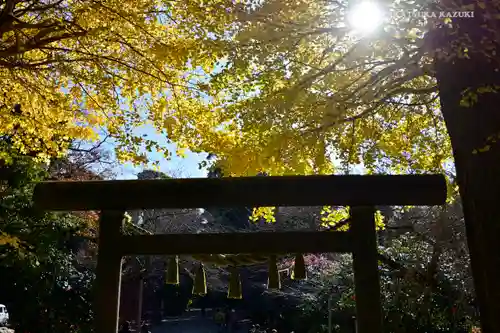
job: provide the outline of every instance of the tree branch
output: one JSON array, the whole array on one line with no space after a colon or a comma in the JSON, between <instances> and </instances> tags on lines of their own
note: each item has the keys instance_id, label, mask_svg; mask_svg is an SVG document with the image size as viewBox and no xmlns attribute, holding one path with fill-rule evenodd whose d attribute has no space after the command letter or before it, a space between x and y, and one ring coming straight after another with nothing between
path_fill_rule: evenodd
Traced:
<instances>
[{"instance_id":1,"label":"tree branch","mask_svg":"<svg viewBox=\"0 0 500 333\"><path fill-rule=\"evenodd\" d=\"M0 51L0 58L5 58L20 54L36 49L43 49L47 45L61 40L79 37L83 37L89 33L86 31L81 31L79 32L65 33L58 36L48 38L40 40L37 38L45 36L49 32L41 32L32 39L25 44L21 46L14 45L4 50Z\"/></svg>"}]
</instances>

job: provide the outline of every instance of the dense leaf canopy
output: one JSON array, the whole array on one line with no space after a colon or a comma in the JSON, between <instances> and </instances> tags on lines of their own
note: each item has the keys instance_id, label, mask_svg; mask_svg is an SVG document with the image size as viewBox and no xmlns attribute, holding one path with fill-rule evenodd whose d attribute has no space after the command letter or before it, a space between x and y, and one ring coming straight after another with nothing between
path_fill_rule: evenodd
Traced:
<instances>
[{"instance_id":1,"label":"dense leaf canopy","mask_svg":"<svg viewBox=\"0 0 500 333\"><path fill-rule=\"evenodd\" d=\"M137 150L142 143L151 151L157 144L142 137L131 137L131 130L140 126L149 120L168 130L173 124L166 116L171 109L195 111L199 109L196 89L191 89L192 75L187 75L194 63L209 72L215 61L215 55L197 46L199 40L206 37L206 28L196 29L194 24L187 25L185 16L192 10L191 5L150 0L140 1L7 1L0 3L0 61L1 95L0 133L14 135L15 146L42 159L64 152L70 139L97 140L96 134L104 132L117 139L119 159L141 163L147 158ZM212 11L225 13L223 2L211 1ZM212 22L222 26L217 17L208 15L203 22L208 25ZM193 16L205 14L208 9L201 6Z\"/></svg>"},{"instance_id":2,"label":"dense leaf canopy","mask_svg":"<svg viewBox=\"0 0 500 333\"><path fill-rule=\"evenodd\" d=\"M182 148L215 153L228 175L252 175L264 170L269 174L287 174L331 173L339 161L352 165L363 164L370 171L415 172L440 170L444 161L450 157L450 147L438 109L435 83L432 77L431 54L424 46L424 32L431 23L414 17L395 14L412 10L429 10L427 4L408 0L386 5L386 25L372 36L357 35L346 23L347 1L274 1L241 3L237 1L101 1L6 1L2 7L1 41L2 108L15 112L1 112L1 133L15 134L15 145L42 158L64 151L68 138L96 140L97 133L107 133L116 139L118 158L139 163L147 162L146 152L158 149L168 157L171 153L155 141L134 131L147 123Z\"/></svg>"},{"instance_id":3,"label":"dense leaf canopy","mask_svg":"<svg viewBox=\"0 0 500 333\"><path fill-rule=\"evenodd\" d=\"M280 1L269 1L256 9L239 15L240 27L231 43L232 51L227 57L228 66L214 77L211 87L226 94L231 101L220 113L230 114L232 119L226 126L226 136L234 138L233 145L228 144L216 151L226 168L236 175L253 174L263 169L270 174L300 173L302 174L334 172L333 160L341 161L351 166L362 163L369 171L406 172L439 171L450 154L450 147L438 109L435 84L432 76L431 57L423 47L423 22L397 21L388 13L388 24L374 36L357 35L345 24L346 2L330 2L294 1L286 4ZM393 11L418 8L415 2L401 4L401 8L386 8Z\"/></svg>"}]
</instances>

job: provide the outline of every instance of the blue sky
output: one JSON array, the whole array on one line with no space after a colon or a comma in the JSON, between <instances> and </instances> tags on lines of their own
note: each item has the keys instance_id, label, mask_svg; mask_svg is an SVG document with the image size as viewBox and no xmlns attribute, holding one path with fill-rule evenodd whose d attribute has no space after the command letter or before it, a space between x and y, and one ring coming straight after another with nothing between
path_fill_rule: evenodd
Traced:
<instances>
[{"instance_id":1,"label":"blue sky","mask_svg":"<svg viewBox=\"0 0 500 333\"><path fill-rule=\"evenodd\" d=\"M176 176L180 176L183 178L197 178L206 176L206 170L199 170L198 163L201 162L207 154L199 154L188 151L186 151L186 158L181 158L174 155L168 162L164 159L161 159L161 155L157 153L153 153L149 154L152 159L160 160L160 169L159 171ZM115 169L117 179L137 179L136 175L146 168L134 168L130 163L126 163ZM176 150L176 144L165 144L169 150L174 151Z\"/></svg>"},{"instance_id":2,"label":"blue sky","mask_svg":"<svg viewBox=\"0 0 500 333\"><path fill-rule=\"evenodd\" d=\"M177 147L176 143L168 143L164 134L158 133L154 127L149 124L133 131L139 136L146 135L148 139L153 140L163 146L171 152L171 160L166 160L162 153L154 152L151 153L144 151L151 161L160 161L160 171L177 178L193 178L206 177L207 173L206 169L200 170L198 164L207 158L208 153L195 153L185 148L185 157L179 157L176 155ZM135 167L130 163L120 165L115 171L117 179L136 179L138 173L147 168L146 166L142 167ZM205 73L201 67L196 67L192 72L198 75L191 79L190 83L194 85L197 83L208 80L209 76ZM217 73L225 66L226 61L222 58L215 66L212 71L212 75ZM208 101L211 97L205 94L204 99ZM127 108L126 102L121 107ZM111 145L110 150L114 149Z\"/></svg>"},{"instance_id":3,"label":"blue sky","mask_svg":"<svg viewBox=\"0 0 500 333\"><path fill-rule=\"evenodd\" d=\"M172 153L170 160L166 160L161 152L153 152L147 154L151 161L159 161L160 171L175 177L190 178L206 177L207 169L200 170L198 164L206 158L207 153L194 153L188 150L185 150L186 153L184 158L178 157L175 153L178 146L174 143L168 143L165 136L156 132L152 126L144 126L135 130L137 135L141 135L146 134L148 138L153 140L159 143ZM134 167L131 163L120 164L113 169L117 179L136 179L138 173L147 168L147 166L139 167ZM101 146L105 151L113 152L116 142L109 140Z\"/></svg>"}]
</instances>

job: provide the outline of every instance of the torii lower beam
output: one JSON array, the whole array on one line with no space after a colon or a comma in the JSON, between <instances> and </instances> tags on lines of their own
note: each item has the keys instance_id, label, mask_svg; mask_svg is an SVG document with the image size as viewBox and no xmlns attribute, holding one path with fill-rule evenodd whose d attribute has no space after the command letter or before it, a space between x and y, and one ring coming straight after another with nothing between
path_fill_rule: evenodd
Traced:
<instances>
[{"instance_id":1,"label":"torii lower beam","mask_svg":"<svg viewBox=\"0 0 500 333\"><path fill-rule=\"evenodd\" d=\"M122 255L130 255L134 254L143 255L225 254L251 253L270 254L305 253L325 253L330 252L349 253L353 251L353 237L350 233L342 232L325 231L319 232L295 231L291 232L231 233L183 234L136 235L130 236L121 236L119 242L114 245L119 247Z\"/></svg>"}]
</instances>

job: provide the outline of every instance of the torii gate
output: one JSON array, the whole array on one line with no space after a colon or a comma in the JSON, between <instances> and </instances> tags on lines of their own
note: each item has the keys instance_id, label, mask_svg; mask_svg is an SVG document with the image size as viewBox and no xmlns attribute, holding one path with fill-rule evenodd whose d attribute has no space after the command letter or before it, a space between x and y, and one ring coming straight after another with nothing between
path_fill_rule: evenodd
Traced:
<instances>
[{"instance_id":1,"label":"torii gate","mask_svg":"<svg viewBox=\"0 0 500 333\"><path fill-rule=\"evenodd\" d=\"M345 176L288 176L143 180L43 182L36 186L34 197L36 206L41 209L56 211L73 211L100 210L99 242L96 281L97 294L96 307L96 333L117 333L118 326L122 257L128 255L160 255L260 253L267 254L340 252L353 254L353 266L355 281L356 307L359 333L382 333L382 318L375 223L374 218L375 206L411 205L415 206L440 205L446 202L446 183L443 175L349 175ZM350 232L319 231L315 232L296 231L292 232L203 234L122 235L123 214L127 210L168 208L298 206L318 206L322 205L351 206Z\"/></svg>"}]
</instances>

